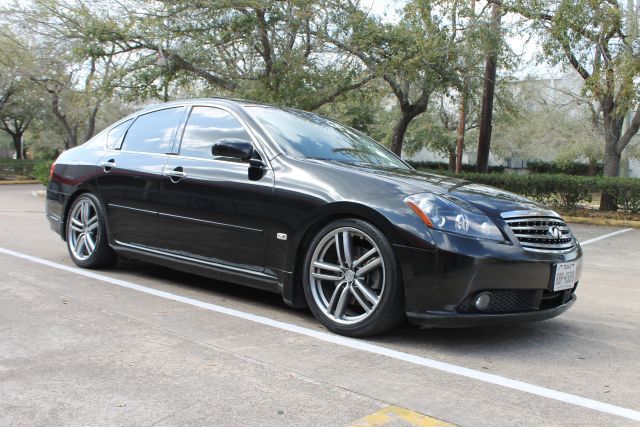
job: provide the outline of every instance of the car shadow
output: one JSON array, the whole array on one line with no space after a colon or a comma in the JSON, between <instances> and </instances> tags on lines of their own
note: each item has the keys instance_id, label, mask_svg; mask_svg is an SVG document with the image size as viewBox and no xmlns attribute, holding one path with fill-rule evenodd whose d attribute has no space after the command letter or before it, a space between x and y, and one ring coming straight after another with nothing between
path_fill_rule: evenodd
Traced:
<instances>
[{"instance_id":1,"label":"car shadow","mask_svg":"<svg viewBox=\"0 0 640 427\"><path fill-rule=\"evenodd\" d=\"M400 349L412 349L437 350L453 354L490 349L493 354L518 352L539 342L549 352L555 346L565 348L567 341L567 335L585 335L593 332L560 317L555 319L539 322L491 327L459 328L441 328L425 329L406 322L389 332L368 338L367 341ZM286 305L279 294L227 282L219 281L144 262L132 261L120 261L116 267L117 271L136 274L186 290L199 292L234 303L247 304L270 310L276 310L288 316L289 320L306 327L320 326L307 308L297 309Z\"/></svg>"}]
</instances>

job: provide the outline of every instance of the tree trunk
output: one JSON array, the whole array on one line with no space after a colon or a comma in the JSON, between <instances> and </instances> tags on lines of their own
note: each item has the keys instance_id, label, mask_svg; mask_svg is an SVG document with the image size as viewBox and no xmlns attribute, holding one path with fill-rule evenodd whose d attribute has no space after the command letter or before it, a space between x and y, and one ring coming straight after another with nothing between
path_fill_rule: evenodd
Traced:
<instances>
[{"instance_id":1,"label":"tree trunk","mask_svg":"<svg viewBox=\"0 0 640 427\"><path fill-rule=\"evenodd\" d=\"M467 104L466 96L462 95L461 100L459 123L457 131L456 149L455 170L456 175L462 171L462 159L464 147L465 132L466 126L466 110Z\"/></svg>"},{"instance_id":2,"label":"tree trunk","mask_svg":"<svg viewBox=\"0 0 640 427\"><path fill-rule=\"evenodd\" d=\"M78 146L77 126L73 128L69 128L64 142L65 144L65 150Z\"/></svg>"},{"instance_id":3,"label":"tree trunk","mask_svg":"<svg viewBox=\"0 0 640 427\"><path fill-rule=\"evenodd\" d=\"M476 168L478 172L486 173L488 169L492 123L493 106L497 64L497 47L495 47L487 53L485 67L484 84L480 125L478 144ZM499 32L501 19L501 6L497 3L492 4L492 26L494 31Z\"/></svg>"},{"instance_id":4,"label":"tree trunk","mask_svg":"<svg viewBox=\"0 0 640 427\"><path fill-rule=\"evenodd\" d=\"M612 98L608 97L600 101L603 108L603 122L605 134L605 151L603 175L609 177L618 177L620 169L621 151L618 151L617 146L621 136L624 122L624 118L615 114L615 106ZM617 206L614 194L603 191L601 195L600 205L599 209L603 211L613 211L617 210Z\"/></svg>"},{"instance_id":5,"label":"tree trunk","mask_svg":"<svg viewBox=\"0 0 640 427\"><path fill-rule=\"evenodd\" d=\"M396 124L393 130L391 149L392 152L401 157L402 151L402 147L405 134L409 124L413 118L410 114L402 112L402 115Z\"/></svg>"},{"instance_id":6,"label":"tree trunk","mask_svg":"<svg viewBox=\"0 0 640 427\"><path fill-rule=\"evenodd\" d=\"M615 146L610 150L608 146L605 150L604 168L603 172L604 176L613 177L619 177L621 155L615 150ZM601 196L599 209L603 211L613 211L617 210L617 207L615 195L606 192L602 192Z\"/></svg>"},{"instance_id":7,"label":"tree trunk","mask_svg":"<svg viewBox=\"0 0 640 427\"><path fill-rule=\"evenodd\" d=\"M457 161L456 151L455 147L451 147L449 150L449 154L448 167L449 171L455 171L456 167L456 159Z\"/></svg>"},{"instance_id":8,"label":"tree trunk","mask_svg":"<svg viewBox=\"0 0 640 427\"><path fill-rule=\"evenodd\" d=\"M16 155L16 159L21 160L25 159L24 158L24 151L22 134L16 134L12 135L13 144Z\"/></svg>"},{"instance_id":9,"label":"tree trunk","mask_svg":"<svg viewBox=\"0 0 640 427\"><path fill-rule=\"evenodd\" d=\"M593 159L589 159L588 168L588 176L595 176L597 175L598 167L597 160L592 158Z\"/></svg>"}]
</instances>

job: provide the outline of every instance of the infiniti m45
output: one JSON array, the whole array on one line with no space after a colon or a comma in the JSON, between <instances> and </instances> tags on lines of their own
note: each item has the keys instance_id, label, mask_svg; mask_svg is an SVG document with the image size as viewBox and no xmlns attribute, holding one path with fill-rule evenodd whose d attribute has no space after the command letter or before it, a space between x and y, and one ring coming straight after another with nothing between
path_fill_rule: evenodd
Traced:
<instances>
[{"instance_id":1,"label":"infiniti m45","mask_svg":"<svg viewBox=\"0 0 640 427\"><path fill-rule=\"evenodd\" d=\"M359 337L387 331L405 320L431 328L502 324L548 319L565 312L576 300L575 292L582 268L582 249L567 225L557 213L519 195L454 178L419 172L372 139L356 130L311 113L239 100L218 98L172 102L147 108L118 121L82 145L62 153L52 167L46 200L46 213L52 228L64 240L73 263L85 268L105 268L113 265L119 256L154 263L216 279L280 293L286 305L309 308L318 321L335 333Z\"/></svg>"}]
</instances>

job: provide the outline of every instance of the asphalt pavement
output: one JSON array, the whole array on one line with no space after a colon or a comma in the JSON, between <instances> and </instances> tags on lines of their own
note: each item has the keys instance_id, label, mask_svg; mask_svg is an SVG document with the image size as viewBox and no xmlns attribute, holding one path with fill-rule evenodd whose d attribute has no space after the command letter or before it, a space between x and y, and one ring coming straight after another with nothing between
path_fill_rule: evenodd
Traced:
<instances>
[{"instance_id":1,"label":"asphalt pavement","mask_svg":"<svg viewBox=\"0 0 640 427\"><path fill-rule=\"evenodd\" d=\"M640 230L572 224L572 230L584 244L584 268L576 305L562 316L545 322L499 328L453 329L421 329L407 324L383 336L365 340L344 340L325 331L306 310L288 308L277 295L190 275L139 262L120 262L115 268L86 274L73 268L63 241L50 230L44 215L44 199L36 193L43 187L35 185L0 186L0 425L383 425L582 425L637 425L640 421Z\"/></svg>"}]
</instances>

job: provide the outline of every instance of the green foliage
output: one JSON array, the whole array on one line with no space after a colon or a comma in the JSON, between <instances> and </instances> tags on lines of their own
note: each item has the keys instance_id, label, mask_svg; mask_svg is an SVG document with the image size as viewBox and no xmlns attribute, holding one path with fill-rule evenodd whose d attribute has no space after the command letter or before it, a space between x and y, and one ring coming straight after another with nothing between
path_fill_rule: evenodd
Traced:
<instances>
[{"instance_id":1,"label":"green foliage","mask_svg":"<svg viewBox=\"0 0 640 427\"><path fill-rule=\"evenodd\" d=\"M600 185L599 184L600 189L614 195L618 207L625 211L633 213L640 213L640 179L634 178L623 178L601 177L599 181Z\"/></svg>"},{"instance_id":2,"label":"green foliage","mask_svg":"<svg viewBox=\"0 0 640 427\"><path fill-rule=\"evenodd\" d=\"M527 168L531 173L540 174L544 173L549 174L561 174L585 176L589 175L589 165L584 163L576 162L548 162L537 160L527 161ZM601 163L596 164L596 175L602 175L603 167Z\"/></svg>"},{"instance_id":3,"label":"green foliage","mask_svg":"<svg viewBox=\"0 0 640 427\"><path fill-rule=\"evenodd\" d=\"M470 173L463 173L457 176L470 181L499 188L528 197L539 202L568 211L574 210L581 204L588 204L592 202L593 194L605 191L615 195L618 208L624 211L636 214L640 212L640 179L628 178L572 176L560 174L519 174L497 173L486 174ZM438 170L437 173L448 175L447 171Z\"/></svg>"},{"instance_id":4,"label":"green foliage","mask_svg":"<svg viewBox=\"0 0 640 427\"><path fill-rule=\"evenodd\" d=\"M33 171L38 162L31 160L25 160L7 159L0 159L0 180L14 180L29 179L33 178Z\"/></svg>"},{"instance_id":5,"label":"green foliage","mask_svg":"<svg viewBox=\"0 0 640 427\"><path fill-rule=\"evenodd\" d=\"M448 171L449 167L448 163L441 162L421 161L407 161L410 165L417 169L423 170L442 171ZM469 164L463 163L462 168L462 172L475 172L476 168L476 164ZM490 173L501 173L505 171L505 166L489 166L488 171Z\"/></svg>"},{"instance_id":6,"label":"green foliage","mask_svg":"<svg viewBox=\"0 0 640 427\"><path fill-rule=\"evenodd\" d=\"M43 160L36 163L33 168L32 173L33 178L34 178L40 182L44 185L48 185L49 181L50 170L54 160Z\"/></svg>"}]
</instances>

